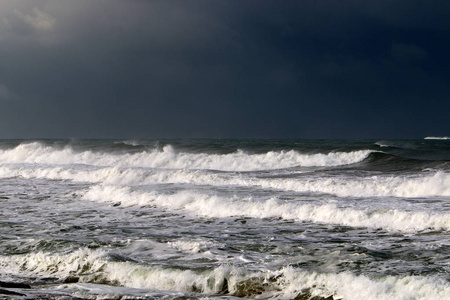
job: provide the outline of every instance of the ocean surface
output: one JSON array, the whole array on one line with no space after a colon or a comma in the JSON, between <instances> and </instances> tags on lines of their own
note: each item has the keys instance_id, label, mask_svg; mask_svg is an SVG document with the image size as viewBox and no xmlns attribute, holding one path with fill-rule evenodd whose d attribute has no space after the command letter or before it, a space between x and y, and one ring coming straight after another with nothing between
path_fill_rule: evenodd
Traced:
<instances>
[{"instance_id":1,"label":"ocean surface","mask_svg":"<svg viewBox=\"0 0 450 300\"><path fill-rule=\"evenodd\" d=\"M444 136L417 140L79 140L0 140L0 281L31 284L31 289L7 289L24 294L29 298L70 296L91 299L309 299L316 296L331 299L360 300L401 299L450 299L450 140Z\"/></svg>"}]
</instances>

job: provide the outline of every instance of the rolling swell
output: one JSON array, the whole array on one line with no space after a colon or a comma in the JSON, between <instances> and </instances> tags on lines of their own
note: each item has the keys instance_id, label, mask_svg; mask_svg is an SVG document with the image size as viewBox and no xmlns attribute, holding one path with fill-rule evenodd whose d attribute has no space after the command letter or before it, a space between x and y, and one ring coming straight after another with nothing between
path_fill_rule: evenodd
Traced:
<instances>
[{"instance_id":1,"label":"rolling swell","mask_svg":"<svg viewBox=\"0 0 450 300\"><path fill-rule=\"evenodd\" d=\"M427 160L404 157L384 152L371 152L364 160L351 165L350 167L353 168L377 171L403 171L407 170L414 171L421 170L425 168L442 169L448 169L450 166L450 161L444 160Z\"/></svg>"}]
</instances>

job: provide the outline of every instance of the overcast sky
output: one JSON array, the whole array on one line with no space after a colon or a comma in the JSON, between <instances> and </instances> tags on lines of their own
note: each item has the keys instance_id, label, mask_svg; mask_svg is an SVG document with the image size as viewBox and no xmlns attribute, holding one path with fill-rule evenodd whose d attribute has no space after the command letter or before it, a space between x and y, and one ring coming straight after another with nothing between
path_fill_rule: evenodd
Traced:
<instances>
[{"instance_id":1,"label":"overcast sky","mask_svg":"<svg viewBox=\"0 0 450 300\"><path fill-rule=\"evenodd\" d=\"M304 0L299 1L230 0L0 0L0 138L185 138L189 137L246 138L415 138L450 135L450 1L383 0L371 1L340 1Z\"/></svg>"}]
</instances>

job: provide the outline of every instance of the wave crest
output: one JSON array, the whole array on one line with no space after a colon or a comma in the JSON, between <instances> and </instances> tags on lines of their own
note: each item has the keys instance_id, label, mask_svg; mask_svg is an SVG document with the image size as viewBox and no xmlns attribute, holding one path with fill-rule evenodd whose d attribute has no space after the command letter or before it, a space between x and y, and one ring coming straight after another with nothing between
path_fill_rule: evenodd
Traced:
<instances>
[{"instance_id":1,"label":"wave crest","mask_svg":"<svg viewBox=\"0 0 450 300\"><path fill-rule=\"evenodd\" d=\"M97 166L143 167L152 168L185 169L206 169L226 171L249 171L290 168L294 167L335 166L351 164L364 160L371 152L370 150L361 150L350 152L333 152L326 154L303 154L293 150L289 151L272 151L262 154L250 154L240 150L227 154L190 153L184 152L177 152L172 146L167 145L161 150L157 149L135 153L116 154L105 152L84 151L76 152L70 147L65 147L61 149L44 145L38 142L18 145L15 149L0 150L0 163L29 163L65 165L69 164L74 165L81 164Z\"/></svg>"},{"instance_id":2,"label":"wave crest","mask_svg":"<svg viewBox=\"0 0 450 300\"><path fill-rule=\"evenodd\" d=\"M95 201L115 203L119 202L125 206L137 206L154 205L173 210L183 210L198 216L211 217L243 217L266 218L280 217L286 219L301 221L310 221L318 223L341 225L357 227L382 228L388 230L410 232L429 230L450 230L450 214L446 213L437 214L424 212L404 211L393 209L386 210L372 209L361 210L346 208L340 208L333 204L316 205L282 201L275 198L263 200L256 200L250 197L245 198L236 196L230 198L226 198L215 195L202 194L189 191L184 191L173 194L161 194L154 192L148 192L134 191L127 187L103 186L94 186L84 194L84 199Z\"/></svg>"},{"instance_id":3,"label":"wave crest","mask_svg":"<svg viewBox=\"0 0 450 300\"><path fill-rule=\"evenodd\" d=\"M5 272L14 269L20 269L31 274L46 277L50 276L59 278L61 281L68 277L77 278L79 282L92 283L112 283L133 288L157 290L176 291L191 293L218 294L249 298L274 298L291 299L304 295L308 295L308 299L314 296L325 297L333 295L335 299L355 300L360 299L374 300L381 299L415 299L419 300L440 299L450 294L450 288L447 282L442 280L417 276L384 276L376 279L361 275L355 275L349 272L334 274L311 272L291 267L286 267L272 271L249 271L246 267L228 266L223 265L210 269L201 271L187 270L142 264L128 261L116 261L107 257L114 257L103 250L80 249L74 252L66 254L34 253L26 255L0 256L0 265ZM64 285L60 287L61 291L73 289L77 295L94 292L98 295L101 287L87 284L78 284L74 286ZM112 290L106 286L102 286L107 292Z\"/></svg>"},{"instance_id":4,"label":"wave crest","mask_svg":"<svg viewBox=\"0 0 450 300\"><path fill-rule=\"evenodd\" d=\"M439 137L429 136L431 137L426 137L423 139L436 140L450 140L450 137L445 136L443 137Z\"/></svg>"},{"instance_id":5,"label":"wave crest","mask_svg":"<svg viewBox=\"0 0 450 300\"><path fill-rule=\"evenodd\" d=\"M123 186L130 185L177 184L189 184L196 185L258 187L266 189L272 189L290 191L301 193L326 194L342 197L402 197L406 198L423 197L450 197L450 174L442 171L426 173L416 176L386 176L344 177L336 178L328 177L301 176L294 178L269 178L249 176L235 176L235 174L219 173L197 170L151 170L139 168L122 168L116 167L75 169L77 168L66 168L62 166L38 167L28 165L20 167L0 166L0 178L9 178L19 176L25 178L42 178L56 180L72 180L76 182L84 182Z\"/></svg>"}]
</instances>

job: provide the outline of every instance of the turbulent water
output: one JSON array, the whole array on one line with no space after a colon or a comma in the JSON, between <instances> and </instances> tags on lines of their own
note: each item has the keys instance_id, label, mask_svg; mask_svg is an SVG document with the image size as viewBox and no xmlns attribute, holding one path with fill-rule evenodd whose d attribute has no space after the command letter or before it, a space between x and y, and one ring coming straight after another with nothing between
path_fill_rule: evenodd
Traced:
<instances>
[{"instance_id":1,"label":"turbulent water","mask_svg":"<svg viewBox=\"0 0 450 300\"><path fill-rule=\"evenodd\" d=\"M0 280L6 282L23 282L31 285L31 289L12 289L31 297L41 295L65 295L93 299L121 297L136 298L215 298L306 299L317 296L348 300L393 299L450 299L450 140L441 137L419 140L202 140L50 140L30 141L0 140Z\"/></svg>"}]
</instances>

